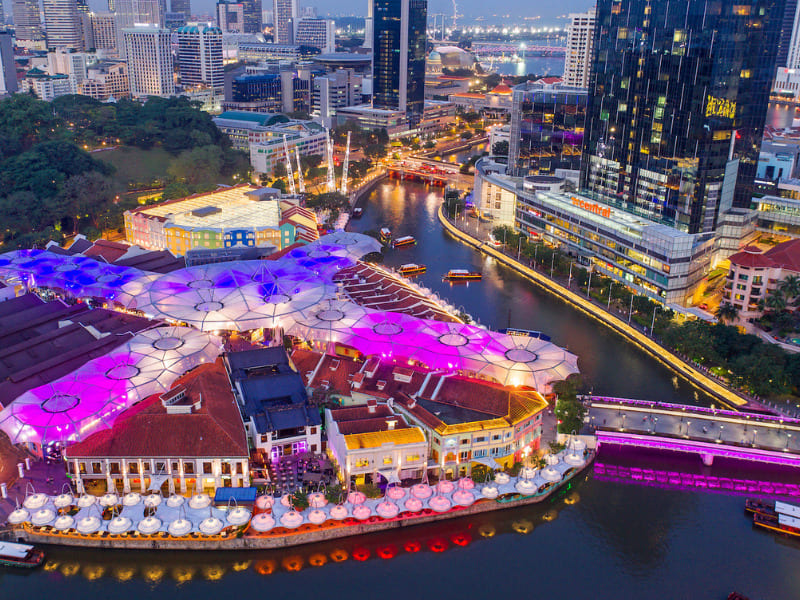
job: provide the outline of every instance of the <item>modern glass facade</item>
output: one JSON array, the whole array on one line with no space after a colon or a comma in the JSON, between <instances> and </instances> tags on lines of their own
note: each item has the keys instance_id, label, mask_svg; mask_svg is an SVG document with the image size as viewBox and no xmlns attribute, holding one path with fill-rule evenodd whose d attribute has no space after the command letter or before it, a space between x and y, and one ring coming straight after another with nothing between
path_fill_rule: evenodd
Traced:
<instances>
[{"instance_id":1,"label":"modern glass facade","mask_svg":"<svg viewBox=\"0 0 800 600\"><path fill-rule=\"evenodd\" d=\"M585 89L529 81L514 88L511 116L511 129L509 155L509 166L511 175L522 176L534 174L554 174L556 169L579 170L586 115L587 93Z\"/></svg>"},{"instance_id":2,"label":"modern glass facade","mask_svg":"<svg viewBox=\"0 0 800 600\"><path fill-rule=\"evenodd\" d=\"M663 3L650 0L598 0L594 44L594 66L591 75L580 185L586 193L624 210L671 226L688 233L713 232L721 209L750 204L781 25L784 17L785 0L672 0Z\"/></svg>"},{"instance_id":3,"label":"modern glass facade","mask_svg":"<svg viewBox=\"0 0 800 600\"><path fill-rule=\"evenodd\" d=\"M427 11L427 0L374 0L374 10L373 107L386 110L398 110L406 113L410 129L417 127L422 119L424 107L424 89Z\"/></svg>"}]
</instances>

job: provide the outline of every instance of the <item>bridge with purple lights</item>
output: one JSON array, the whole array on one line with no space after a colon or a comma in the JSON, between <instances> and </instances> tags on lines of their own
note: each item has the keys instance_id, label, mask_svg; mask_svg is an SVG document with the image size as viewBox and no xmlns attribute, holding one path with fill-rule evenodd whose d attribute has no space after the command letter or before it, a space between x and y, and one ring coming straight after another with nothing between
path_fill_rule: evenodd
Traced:
<instances>
[{"instance_id":1,"label":"bridge with purple lights","mask_svg":"<svg viewBox=\"0 0 800 600\"><path fill-rule=\"evenodd\" d=\"M715 456L800 468L800 420L783 417L639 400L591 396L584 396L580 398L588 408L586 423L596 434L599 446L603 444L645 448L657 450L699 454L706 465L711 465Z\"/></svg>"}]
</instances>

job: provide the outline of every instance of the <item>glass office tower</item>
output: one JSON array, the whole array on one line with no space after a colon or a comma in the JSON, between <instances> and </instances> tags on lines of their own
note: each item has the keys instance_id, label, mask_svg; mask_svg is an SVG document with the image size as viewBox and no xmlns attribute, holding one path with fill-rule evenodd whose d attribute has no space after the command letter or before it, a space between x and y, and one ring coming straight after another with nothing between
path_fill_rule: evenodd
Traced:
<instances>
[{"instance_id":1,"label":"glass office tower","mask_svg":"<svg viewBox=\"0 0 800 600\"><path fill-rule=\"evenodd\" d=\"M750 206L780 30L785 12L785 0L598 0L594 45L594 63L590 80L580 185L587 194L625 210L668 224L687 233L711 232L716 228L718 214L731 206Z\"/></svg>"},{"instance_id":2,"label":"glass office tower","mask_svg":"<svg viewBox=\"0 0 800 600\"><path fill-rule=\"evenodd\" d=\"M416 128L422 120L424 104L425 55L426 45L427 0L374 0L373 49L373 108L404 111L411 129Z\"/></svg>"}]
</instances>

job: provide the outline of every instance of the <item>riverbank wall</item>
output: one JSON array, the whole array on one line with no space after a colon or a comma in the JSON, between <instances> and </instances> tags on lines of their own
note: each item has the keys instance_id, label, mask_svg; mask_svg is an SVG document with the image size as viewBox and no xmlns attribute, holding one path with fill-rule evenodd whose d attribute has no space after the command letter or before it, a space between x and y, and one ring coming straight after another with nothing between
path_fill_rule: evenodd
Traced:
<instances>
[{"instance_id":1,"label":"riverbank wall","mask_svg":"<svg viewBox=\"0 0 800 600\"><path fill-rule=\"evenodd\" d=\"M461 230L448 220L444 213L444 208L441 204L437 212L439 221L448 233L458 240L491 257L526 277L543 289L553 294L585 314L599 321L640 348L698 388L711 396L726 407L736 410L748 407L749 401L733 391L723 386L684 361L679 357L621 319L578 294L556 282L545 275L510 257L484 242Z\"/></svg>"},{"instance_id":2,"label":"riverbank wall","mask_svg":"<svg viewBox=\"0 0 800 600\"><path fill-rule=\"evenodd\" d=\"M313 526L304 525L313 529L295 530L279 535L249 535L222 537L218 536L194 538L181 538L148 536L130 537L104 537L92 535L62 535L43 532L27 527L14 527L11 540L26 543L95 548L135 550L192 550L199 551L242 550L259 550L285 548L316 543L427 524L500 510L522 507L543 502L559 491L565 484L581 477L592 463L596 455L592 451L583 466L570 473L557 485L540 494L506 501L492 500L480 500L471 506L452 509L448 512L425 515L398 517L394 519L363 523Z\"/></svg>"}]
</instances>

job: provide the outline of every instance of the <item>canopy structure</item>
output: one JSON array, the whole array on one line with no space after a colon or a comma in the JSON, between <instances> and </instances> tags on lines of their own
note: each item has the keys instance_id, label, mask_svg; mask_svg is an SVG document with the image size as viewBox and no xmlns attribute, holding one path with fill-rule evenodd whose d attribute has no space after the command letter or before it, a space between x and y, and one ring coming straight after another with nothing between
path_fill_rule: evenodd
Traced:
<instances>
[{"instance_id":1,"label":"canopy structure","mask_svg":"<svg viewBox=\"0 0 800 600\"><path fill-rule=\"evenodd\" d=\"M113 265L87 257L56 254L45 250L34 250L17 250L0 255L0 278L14 278L28 287L44 287L61 290L75 297L100 297L112 300L119 294L122 286L142 275L142 271L135 268Z\"/></svg>"},{"instance_id":2,"label":"canopy structure","mask_svg":"<svg viewBox=\"0 0 800 600\"><path fill-rule=\"evenodd\" d=\"M203 331L235 330L242 331L279 326L281 318L297 313L335 295L335 285L301 266L278 261L240 261L238 262L203 265L174 271L153 280L148 276L127 286L124 291L129 299L128 306L151 316L185 323Z\"/></svg>"},{"instance_id":3,"label":"canopy structure","mask_svg":"<svg viewBox=\"0 0 800 600\"><path fill-rule=\"evenodd\" d=\"M91 360L75 371L48 384L34 388L17 398L0 412L0 428L8 434L12 442L72 442L81 440L97 430L110 427L123 410L152 394L166 391L177 378L189 369L216 358L221 351L221 343L215 337L184 327L166 327L152 329L138 334L106 356Z\"/></svg>"}]
</instances>

